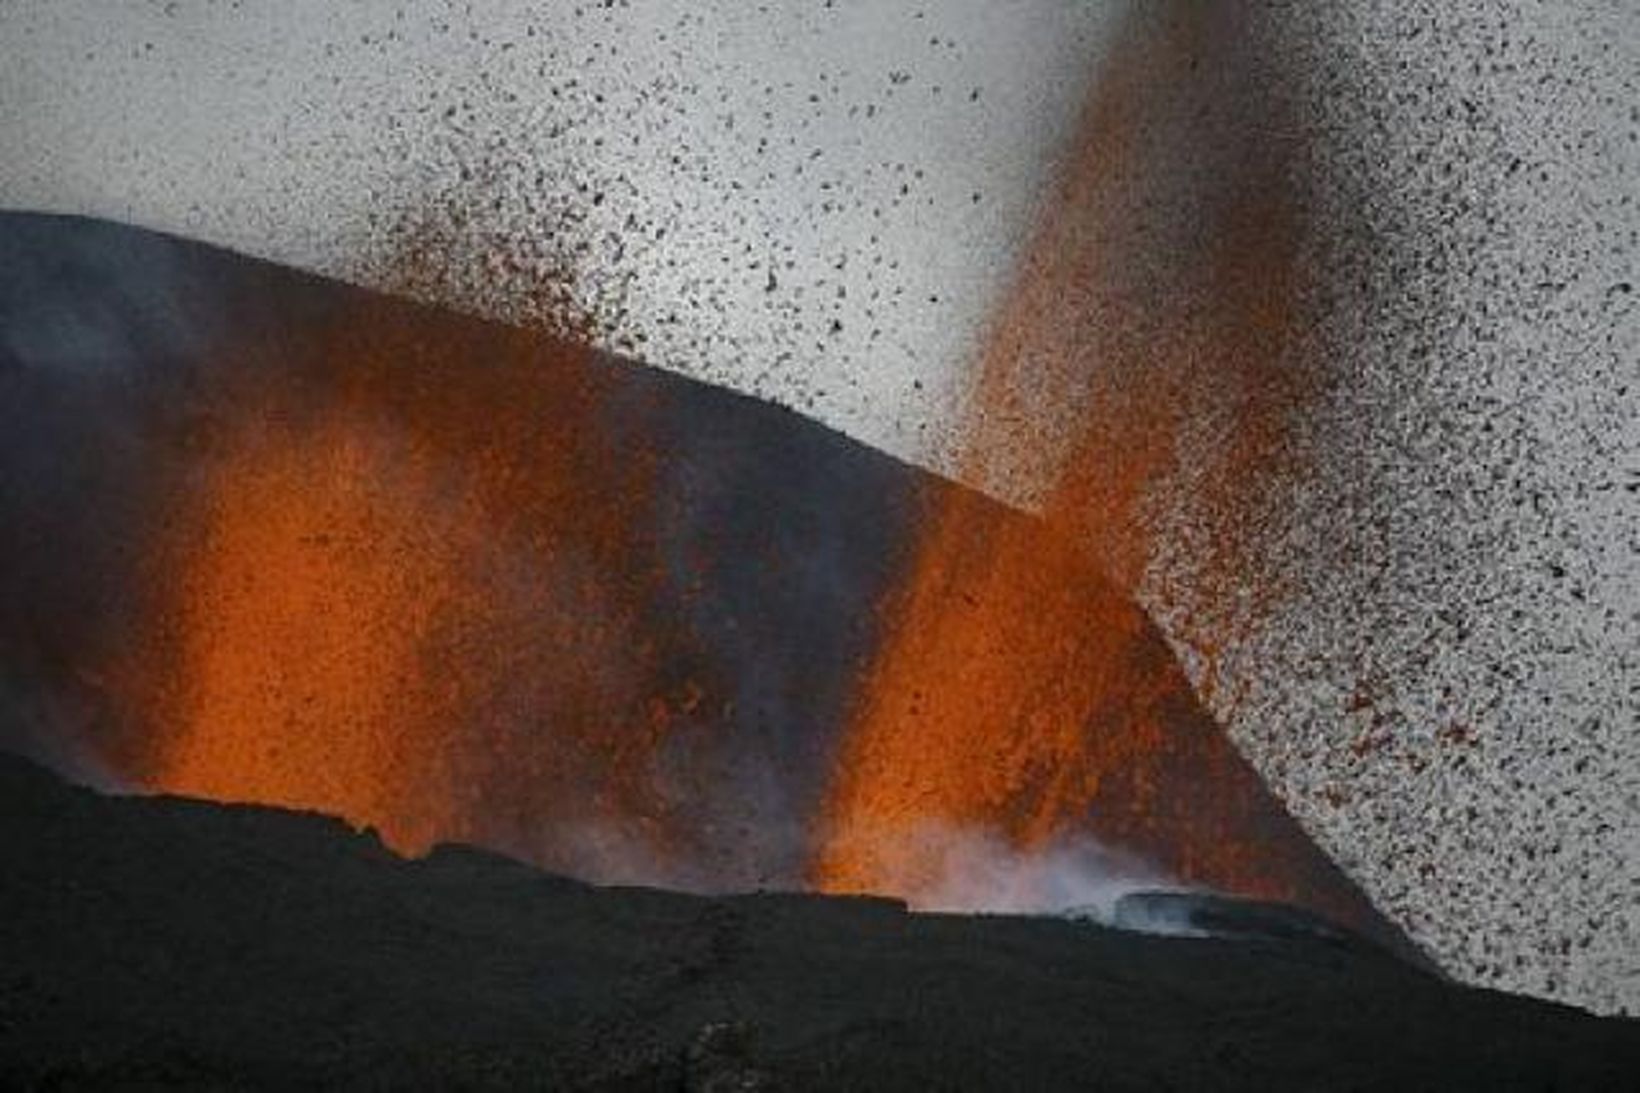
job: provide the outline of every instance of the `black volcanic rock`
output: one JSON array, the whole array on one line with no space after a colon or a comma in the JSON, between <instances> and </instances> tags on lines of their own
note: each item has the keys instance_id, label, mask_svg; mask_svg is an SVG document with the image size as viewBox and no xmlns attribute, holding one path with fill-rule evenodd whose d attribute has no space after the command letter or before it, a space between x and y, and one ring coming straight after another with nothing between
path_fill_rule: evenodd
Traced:
<instances>
[{"instance_id":1,"label":"black volcanic rock","mask_svg":"<svg viewBox=\"0 0 1640 1093\"><path fill-rule=\"evenodd\" d=\"M491 853L448 845L416 861L389 854L373 836L319 815L169 798L110 798L67 784L32 763L0 754L0 1087L27 1089L200 1088L879 1089L1620 1090L1640 1071L1640 1024L1451 984L1387 956L1303 935L1236 940L1152 937L1058 919L916 915L889 901L764 894L712 899L640 889L597 888L539 872Z\"/></svg>"}]
</instances>

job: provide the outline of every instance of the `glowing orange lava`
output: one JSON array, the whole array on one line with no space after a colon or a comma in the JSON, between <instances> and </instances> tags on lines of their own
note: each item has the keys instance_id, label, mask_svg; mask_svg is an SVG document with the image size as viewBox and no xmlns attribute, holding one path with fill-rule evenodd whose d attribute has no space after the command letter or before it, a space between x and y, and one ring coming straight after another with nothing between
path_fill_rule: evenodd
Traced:
<instances>
[{"instance_id":1,"label":"glowing orange lava","mask_svg":"<svg viewBox=\"0 0 1640 1093\"><path fill-rule=\"evenodd\" d=\"M650 464L641 448L613 444L601 363L559 342L402 305L359 303L325 325L319 346L246 381L207 432L195 488L177 504L152 562L153 619L139 653L112 675L139 723L129 774L152 788L215 798L318 809L376 827L396 846L415 850L436 839L470 839L590 873L571 836L591 827L641 854L664 860L674 836L648 770L678 705L699 701L701 684L683 671L689 640L653 614L659 567L650 539Z\"/></svg>"},{"instance_id":2,"label":"glowing orange lava","mask_svg":"<svg viewBox=\"0 0 1640 1093\"><path fill-rule=\"evenodd\" d=\"M938 513L903 603L895 604L895 630L870 679L850 742L838 765L831 800L831 826L819 878L827 889L913 893L937 881L940 862L923 859L913 837L929 822L996 831L1023 845L1036 845L1062 830L1065 818L1080 815L1097 795L1104 772L1127 768L1153 753L1162 741L1155 706L1172 679L1156 664L1134 664L1133 657L1145 647L1144 618L1091 569L1073 535L1047 535L1031 521L985 521L960 501ZM1092 718L1101 731L1087 731Z\"/></svg>"},{"instance_id":3,"label":"glowing orange lava","mask_svg":"<svg viewBox=\"0 0 1640 1093\"><path fill-rule=\"evenodd\" d=\"M170 725L151 778L172 791L211 798L262 801L312 808L376 823L393 842L416 846L442 825L443 788L426 784L439 766L440 734L417 731L431 710L445 715L460 705L457 676L439 680L430 662L438 624L469 609L475 592L463 558L475 546L457 512L442 520L429 483L415 481L368 432L329 422L303 435L248 441L212 471L195 533L199 539L178 578L174 691L162 715Z\"/></svg>"}]
</instances>

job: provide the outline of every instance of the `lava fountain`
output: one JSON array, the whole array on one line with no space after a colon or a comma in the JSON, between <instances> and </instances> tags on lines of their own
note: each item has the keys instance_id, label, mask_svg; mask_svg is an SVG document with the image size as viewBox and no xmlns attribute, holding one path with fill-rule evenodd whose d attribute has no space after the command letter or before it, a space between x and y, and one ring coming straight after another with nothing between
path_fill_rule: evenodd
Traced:
<instances>
[{"instance_id":1,"label":"lava fountain","mask_svg":"<svg viewBox=\"0 0 1640 1093\"><path fill-rule=\"evenodd\" d=\"M956 493L926 514L907 580L886 605L890 634L863 684L828 799L814 880L827 890L917 893L938 888L949 867L945 843L924 837L930 824L986 833L1026 855L1080 834L1132 850L1184 882L1312 905L1351 922L1372 917L1358 897L1332 898L1302 839L1270 829L1271 800L1221 731L1198 712L1189 683L1133 600L1150 562L1152 520L1173 516L1212 530L1194 567L1197 581L1224 589L1246 581L1244 528L1286 469L1286 433L1311 381L1294 356L1301 203L1290 142L1278 138L1280 107L1251 16L1229 6L1173 5L1136 14L1107 61L1082 118L1079 135L979 360L960 463L965 479L1035 496L1040 521L985 527Z\"/></svg>"}]
</instances>

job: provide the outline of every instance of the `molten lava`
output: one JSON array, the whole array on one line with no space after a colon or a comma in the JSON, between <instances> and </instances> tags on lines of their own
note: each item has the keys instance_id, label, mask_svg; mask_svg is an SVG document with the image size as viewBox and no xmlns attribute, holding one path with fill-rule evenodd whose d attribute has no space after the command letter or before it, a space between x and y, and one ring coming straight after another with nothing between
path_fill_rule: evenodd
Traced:
<instances>
[{"instance_id":1,"label":"molten lava","mask_svg":"<svg viewBox=\"0 0 1640 1093\"><path fill-rule=\"evenodd\" d=\"M439 628L464 622L484 606L465 559L479 546L458 507L445 513L432 483L398 466L388 443L364 428L333 420L297 435L243 439L210 474L176 583L174 664L166 666L169 693L158 714L166 730L156 741L152 782L182 794L303 806L372 822L398 845L418 845L448 823L445 787L433 785L447 741L436 726L462 704L460 675L441 676L433 659Z\"/></svg>"},{"instance_id":2,"label":"molten lava","mask_svg":"<svg viewBox=\"0 0 1640 1093\"><path fill-rule=\"evenodd\" d=\"M606 385L584 351L520 333L387 305L357 308L326 323L321 351L250 374L216 410L193 487L176 503L150 569L154 611L140 654L113 674L138 722L133 775L150 787L214 798L323 809L378 828L397 846L417 849L436 839L468 838L603 876L576 841L591 829L626 846L627 857L665 858L673 835L649 768L679 708L700 702L702 683L688 675L688 641L657 609L662 572L651 537L650 468L641 451L611 447Z\"/></svg>"},{"instance_id":3,"label":"molten lava","mask_svg":"<svg viewBox=\"0 0 1640 1093\"><path fill-rule=\"evenodd\" d=\"M974 519L970 507L957 500L936 514L903 600L894 605L895 628L864 690L857 721L837 767L830 804L830 828L818 879L828 890L887 891L910 895L939 882L943 862L922 859L918 833L929 823L1002 833L1019 846L1036 846L1083 819L1105 776L1146 764L1166 741L1156 706L1177 681L1161 664L1135 662L1150 635L1144 618L1091 568L1074 535L1050 535L1030 521L998 523Z\"/></svg>"}]
</instances>

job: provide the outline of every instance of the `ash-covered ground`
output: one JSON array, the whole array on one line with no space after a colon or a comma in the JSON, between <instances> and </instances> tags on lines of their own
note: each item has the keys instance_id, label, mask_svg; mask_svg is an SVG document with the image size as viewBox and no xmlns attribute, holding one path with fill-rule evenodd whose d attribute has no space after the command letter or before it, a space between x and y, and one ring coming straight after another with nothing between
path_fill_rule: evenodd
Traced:
<instances>
[{"instance_id":1,"label":"ash-covered ground","mask_svg":"<svg viewBox=\"0 0 1640 1093\"><path fill-rule=\"evenodd\" d=\"M897 902L768 894L708 899L651 890L591 887L470 848L446 845L415 861L393 856L376 837L319 815L178 799L101 797L12 756L0 757L0 1084L19 1089L467 1088L758 1090L799 1089L1614 1090L1640 1070L1640 1024L1450 983L1343 935L1222 905L1206 921L1238 938L1160 938L1058 919L911 915Z\"/></svg>"}]
</instances>

